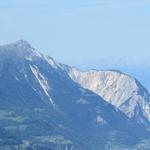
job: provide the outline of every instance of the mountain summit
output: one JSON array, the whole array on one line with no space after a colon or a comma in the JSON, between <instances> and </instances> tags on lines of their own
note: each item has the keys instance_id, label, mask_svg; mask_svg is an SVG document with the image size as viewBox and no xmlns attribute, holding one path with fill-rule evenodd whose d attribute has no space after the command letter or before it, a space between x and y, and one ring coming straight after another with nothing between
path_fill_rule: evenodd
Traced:
<instances>
[{"instance_id":1,"label":"mountain summit","mask_svg":"<svg viewBox=\"0 0 150 150\"><path fill-rule=\"evenodd\" d=\"M24 58L30 58L30 59L35 56L37 56L41 57L41 54L30 45L27 41L23 40L18 40L20 41L17 41L13 43L2 46L0 46L0 55L4 55L9 56L7 55L17 58L17 57Z\"/></svg>"},{"instance_id":2,"label":"mountain summit","mask_svg":"<svg viewBox=\"0 0 150 150\"><path fill-rule=\"evenodd\" d=\"M23 49L33 48L31 46L26 40L21 39L19 40L14 43L13 43L9 45L13 45L19 48L19 47Z\"/></svg>"}]
</instances>

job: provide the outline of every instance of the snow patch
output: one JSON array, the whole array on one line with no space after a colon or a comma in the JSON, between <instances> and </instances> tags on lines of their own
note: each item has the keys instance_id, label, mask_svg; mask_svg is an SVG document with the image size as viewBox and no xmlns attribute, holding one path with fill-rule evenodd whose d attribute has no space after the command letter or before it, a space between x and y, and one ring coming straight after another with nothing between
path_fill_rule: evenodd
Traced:
<instances>
[{"instance_id":1,"label":"snow patch","mask_svg":"<svg viewBox=\"0 0 150 150\"><path fill-rule=\"evenodd\" d=\"M34 66L34 67L30 65L31 70L34 75L39 83L44 92L52 104L54 105L54 103L48 92L50 88L49 87L48 83L46 79L40 72L36 66Z\"/></svg>"},{"instance_id":2,"label":"snow patch","mask_svg":"<svg viewBox=\"0 0 150 150\"><path fill-rule=\"evenodd\" d=\"M101 125L106 124L106 122L99 114L96 119L96 122Z\"/></svg>"},{"instance_id":3,"label":"snow patch","mask_svg":"<svg viewBox=\"0 0 150 150\"><path fill-rule=\"evenodd\" d=\"M26 57L25 56L26 60L33 61L35 57L36 58L42 58L42 54L36 50L31 48L27 51L30 51L27 53L29 53Z\"/></svg>"},{"instance_id":4,"label":"snow patch","mask_svg":"<svg viewBox=\"0 0 150 150\"><path fill-rule=\"evenodd\" d=\"M58 64L51 58L47 56L43 55L43 57L48 63L49 64L54 68L57 69L60 67L59 64Z\"/></svg>"},{"instance_id":5,"label":"snow patch","mask_svg":"<svg viewBox=\"0 0 150 150\"><path fill-rule=\"evenodd\" d=\"M87 100L82 98L78 100L77 103L83 104L86 105L84 104L89 104Z\"/></svg>"}]
</instances>

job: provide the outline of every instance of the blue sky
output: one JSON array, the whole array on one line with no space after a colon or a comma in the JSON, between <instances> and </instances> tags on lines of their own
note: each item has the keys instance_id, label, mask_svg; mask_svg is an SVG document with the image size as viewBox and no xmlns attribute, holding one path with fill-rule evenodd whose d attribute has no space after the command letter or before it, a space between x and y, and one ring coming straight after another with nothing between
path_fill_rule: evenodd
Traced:
<instances>
[{"instance_id":1,"label":"blue sky","mask_svg":"<svg viewBox=\"0 0 150 150\"><path fill-rule=\"evenodd\" d=\"M131 62L134 59L138 61L143 61L149 58L150 54L150 0L77 0L73 1L67 0L4 0L0 2L0 44L12 42L20 39L24 39L30 42L35 47L55 58L57 60L61 62L79 66L81 64L96 62L102 58L114 58L112 59L122 58Z\"/></svg>"}]
</instances>

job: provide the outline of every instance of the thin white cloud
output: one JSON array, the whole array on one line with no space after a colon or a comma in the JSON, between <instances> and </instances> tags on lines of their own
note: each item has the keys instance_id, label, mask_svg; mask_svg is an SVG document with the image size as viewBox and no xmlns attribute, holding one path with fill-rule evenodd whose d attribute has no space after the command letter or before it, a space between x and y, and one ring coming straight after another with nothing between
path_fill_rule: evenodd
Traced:
<instances>
[{"instance_id":1,"label":"thin white cloud","mask_svg":"<svg viewBox=\"0 0 150 150\"><path fill-rule=\"evenodd\" d=\"M67 16L78 15L86 13L90 13L94 12L105 11L116 9L132 7L142 7L148 4L150 4L150 1L148 0L102 0L97 0L93 1L89 0L85 1L79 1L73 2L66 0L62 1L58 0L57 1L53 0L47 0L43 1L39 0L25 0L22 1L18 0L10 0L9 3L6 1L0 4L1 12L5 12L8 14L13 14L19 17L20 16L22 15L26 17L41 16Z\"/></svg>"},{"instance_id":2,"label":"thin white cloud","mask_svg":"<svg viewBox=\"0 0 150 150\"><path fill-rule=\"evenodd\" d=\"M116 0L111 0L101 1L102 0L98 1L85 3L81 5L80 6L80 7L75 10L71 11L67 13L64 14L66 15L70 15L84 13L88 12L103 11L117 9L125 8L136 7L142 7L148 5L150 5L150 1L145 0L141 1L135 0L130 1L126 0L127 1L123 0L122 1Z\"/></svg>"}]
</instances>

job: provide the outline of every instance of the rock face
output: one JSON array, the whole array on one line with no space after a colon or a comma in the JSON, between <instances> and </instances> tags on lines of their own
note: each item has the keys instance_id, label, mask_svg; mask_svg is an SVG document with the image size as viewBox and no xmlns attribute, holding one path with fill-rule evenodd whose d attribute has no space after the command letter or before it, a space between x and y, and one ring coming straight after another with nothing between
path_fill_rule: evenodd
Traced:
<instances>
[{"instance_id":1,"label":"rock face","mask_svg":"<svg viewBox=\"0 0 150 150\"><path fill-rule=\"evenodd\" d=\"M29 150L27 149L36 150L97 150L101 149L105 150L110 149L110 145L112 145L123 148L129 147L129 148L133 147L141 140L148 136L149 138L149 133L146 131L134 121L125 116L121 111L112 105L105 101L99 96L89 90L83 88L72 80L68 74L60 64L55 62L52 58L42 54L33 48L25 40L20 40L15 43L3 46L0 47L0 149L2 150L6 149L11 150Z\"/></svg>"},{"instance_id":2,"label":"rock face","mask_svg":"<svg viewBox=\"0 0 150 150\"><path fill-rule=\"evenodd\" d=\"M106 101L118 108L125 114L130 118L136 121L144 126L148 129L150 129L150 96L147 90L134 78L126 74L122 73L118 71L99 71L93 70L85 72L82 72L75 68L67 67L69 66L64 66L69 75L73 80L81 85L81 86L94 92L100 96Z\"/></svg>"}]
</instances>

